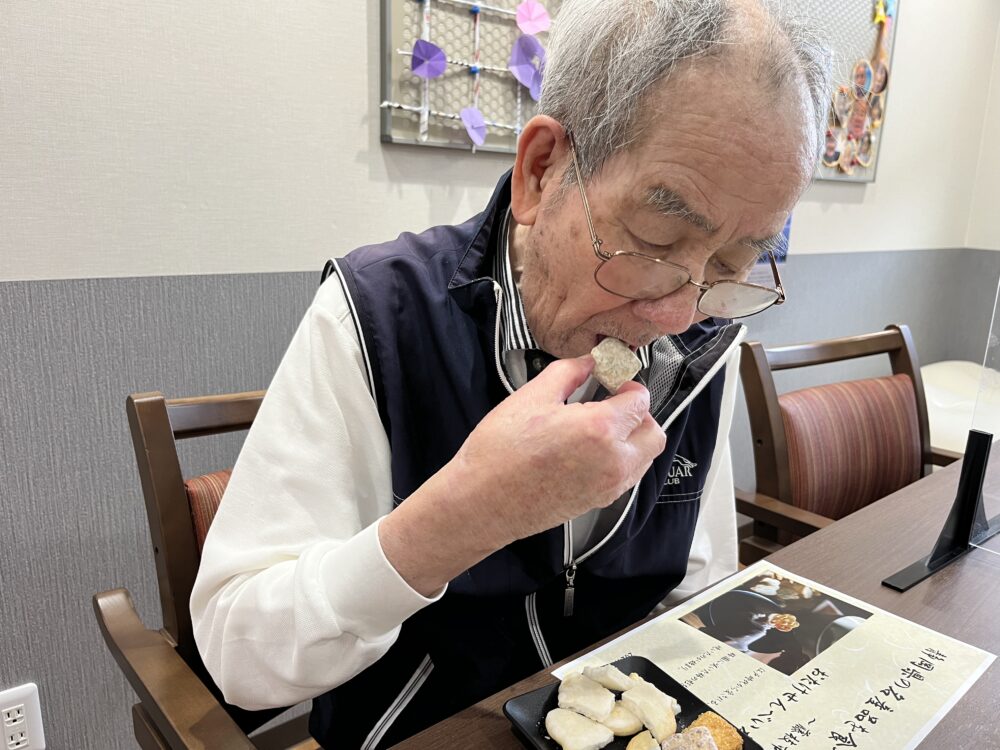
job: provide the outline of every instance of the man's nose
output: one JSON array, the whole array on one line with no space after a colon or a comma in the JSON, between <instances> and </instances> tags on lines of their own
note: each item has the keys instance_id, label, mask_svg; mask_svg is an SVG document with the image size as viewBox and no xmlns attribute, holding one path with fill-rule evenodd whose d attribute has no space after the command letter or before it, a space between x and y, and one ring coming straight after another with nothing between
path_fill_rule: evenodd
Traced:
<instances>
[{"instance_id":1,"label":"man's nose","mask_svg":"<svg viewBox=\"0 0 1000 750\"><path fill-rule=\"evenodd\" d=\"M637 301L634 305L633 311L639 317L655 326L660 335L671 333L680 333L688 329L694 321L697 314L697 304L701 291L691 283L684 286L672 293L658 299Z\"/></svg>"}]
</instances>

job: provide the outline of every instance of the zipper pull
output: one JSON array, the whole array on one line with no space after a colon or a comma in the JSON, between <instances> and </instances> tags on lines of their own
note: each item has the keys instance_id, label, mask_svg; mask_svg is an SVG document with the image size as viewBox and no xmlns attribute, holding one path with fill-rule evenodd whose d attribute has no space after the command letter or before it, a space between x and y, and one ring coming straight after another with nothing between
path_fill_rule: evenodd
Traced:
<instances>
[{"instance_id":1,"label":"zipper pull","mask_svg":"<svg viewBox=\"0 0 1000 750\"><path fill-rule=\"evenodd\" d=\"M575 578L577 569L577 565L574 563L565 571L566 583L564 594L564 608L563 613L564 617L569 617L573 615L574 611L575 587Z\"/></svg>"}]
</instances>

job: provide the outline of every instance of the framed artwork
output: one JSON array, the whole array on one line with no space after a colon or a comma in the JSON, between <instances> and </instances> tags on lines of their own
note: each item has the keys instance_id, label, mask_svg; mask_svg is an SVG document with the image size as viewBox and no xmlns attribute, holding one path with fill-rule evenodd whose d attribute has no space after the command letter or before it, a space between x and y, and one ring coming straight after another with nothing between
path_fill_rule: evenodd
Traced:
<instances>
[{"instance_id":1,"label":"framed artwork","mask_svg":"<svg viewBox=\"0 0 1000 750\"><path fill-rule=\"evenodd\" d=\"M836 4L825 0L798 0L798 10L824 24L834 52L835 65L834 72L835 89L827 118L828 128L838 135L840 157L834 160L825 143L817 163L815 178L821 180L856 182L872 182L876 176L879 150L884 147L885 137L881 131L885 119L891 81L891 59L900 0L845 0Z\"/></svg>"},{"instance_id":2,"label":"framed artwork","mask_svg":"<svg viewBox=\"0 0 1000 750\"><path fill-rule=\"evenodd\" d=\"M548 30L562 0L492 0L486 3L469 0L382 0L380 132L382 142L425 146L513 153L522 125L535 114L540 93Z\"/></svg>"}]
</instances>

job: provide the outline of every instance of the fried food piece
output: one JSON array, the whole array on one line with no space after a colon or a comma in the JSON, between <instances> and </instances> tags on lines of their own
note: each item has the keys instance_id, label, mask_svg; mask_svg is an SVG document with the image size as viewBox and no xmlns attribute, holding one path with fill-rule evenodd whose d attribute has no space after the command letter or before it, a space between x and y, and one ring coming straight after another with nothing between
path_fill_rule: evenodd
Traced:
<instances>
[{"instance_id":1,"label":"fried food piece","mask_svg":"<svg viewBox=\"0 0 1000 750\"><path fill-rule=\"evenodd\" d=\"M610 729L575 712L561 708L557 708L550 711L545 717L545 727L549 736L558 743L563 750L599 750L613 741L614 735Z\"/></svg>"},{"instance_id":2,"label":"fried food piece","mask_svg":"<svg viewBox=\"0 0 1000 750\"><path fill-rule=\"evenodd\" d=\"M631 380L641 370L641 362L626 344L616 338L606 337L590 351L596 364L592 375L611 393L615 394L623 384Z\"/></svg>"},{"instance_id":3,"label":"fried food piece","mask_svg":"<svg viewBox=\"0 0 1000 750\"><path fill-rule=\"evenodd\" d=\"M629 689L634 686L633 680L622 672L616 667L610 664L594 667L585 667L583 670L583 675L597 682L607 689L622 692Z\"/></svg>"},{"instance_id":4,"label":"fried food piece","mask_svg":"<svg viewBox=\"0 0 1000 750\"><path fill-rule=\"evenodd\" d=\"M661 743L676 732L676 719L673 711L674 699L661 691L649 682L643 682L623 693L621 701L624 707L636 715L651 732L654 738Z\"/></svg>"},{"instance_id":5,"label":"fried food piece","mask_svg":"<svg viewBox=\"0 0 1000 750\"><path fill-rule=\"evenodd\" d=\"M692 728L690 727L681 734L676 734L667 739L662 745L662 750L719 750L710 732L704 727L700 727Z\"/></svg>"},{"instance_id":6,"label":"fried food piece","mask_svg":"<svg viewBox=\"0 0 1000 750\"><path fill-rule=\"evenodd\" d=\"M660 750L660 745L656 741L648 730L635 735L628 743L626 750Z\"/></svg>"},{"instance_id":7,"label":"fried food piece","mask_svg":"<svg viewBox=\"0 0 1000 750\"><path fill-rule=\"evenodd\" d=\"M800 625L795 616L790 614L782 613L778 614L770 614L767 621L776 629L782 632L789 632Z\"/></svg>"},{"instance_id":8,"label":"fried food piece","mask_svg":"<svg viewBox=\"0 0 1000 750\"><path fill-rule=\"evenodd\" d=\"M616 701L610 715L600 723L612 730L615 736L623 737L633 735L643 729L643 724L632 712L625 708L621 701Z\"/></svg>"},{"instance_id":9,"label":"fried food piece","mask_svg":"<svg viewBox=\"0 0 1000 750\"><path fill-rule=\"evenodd\" d=\"M615 703L615 695L596 682L580 673L573 673L561 681L558 691L558 706L578 713L597 722L603 722L610 715Z\"/></svg>"},{"instance_id":10,"label":"fried food piece","mask_svg":"<svg viewBox=\"0 0 1000 750\"><path fill-rule=\"evenodd\" d=\"M743 740L736 728L715 712L705 712L692 722L687 731L699 727L707 729L711 734L719 750L742 750Z\"/></svg>"}]
</instances>

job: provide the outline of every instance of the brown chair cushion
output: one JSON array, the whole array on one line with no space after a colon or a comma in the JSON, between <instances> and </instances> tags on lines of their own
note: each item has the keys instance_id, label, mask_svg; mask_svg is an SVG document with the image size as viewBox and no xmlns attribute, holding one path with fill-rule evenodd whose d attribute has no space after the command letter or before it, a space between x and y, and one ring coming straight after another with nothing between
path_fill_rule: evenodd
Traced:
<instances>
[{"instance_id":1,"label":"brown chair cushion","mask_svg":"<svg viewBox=\"0 0 1000 750\"><path fill-rule=\"evenodd\" d=\"M793 504L836 520L918 479L921 474L921 444L914 387L908 375L899 374L894 376L844 382L810 388L781 395L778 400L786 434Z\"/></svg>"},{"instance_id":2,"label":"brown chair cushion","mask_svg":"<svg viewBox=\"0 0 1000 750\"><path fill-rule=\"evenodd\" d=\"M231 470L224 470L195 477L187 480L184 484L188 499L195 530L199 554L202 549L210 526L218 509L231 475Z\"/></svg>"}]
</instances>

